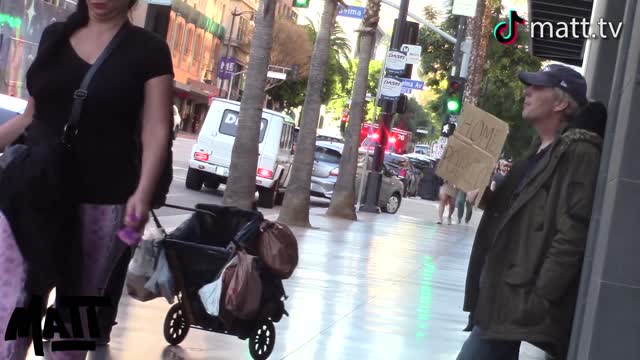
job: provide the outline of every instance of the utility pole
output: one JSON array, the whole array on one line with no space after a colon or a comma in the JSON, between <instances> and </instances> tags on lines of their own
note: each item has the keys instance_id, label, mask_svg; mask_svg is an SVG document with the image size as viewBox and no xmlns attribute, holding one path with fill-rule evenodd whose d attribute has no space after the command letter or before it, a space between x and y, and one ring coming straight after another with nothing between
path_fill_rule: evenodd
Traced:
<instances>
[{"instance_id":1,"label":"utility pole","mask_svg":"<svg viewBox=\"0 0 640 360\"><path fill-rule=\"evenodd\" d=\"M398 100L382 100L382 110L379 121L379 142L375 145L372 170L367 177L366 194L366 198L365 203L361 210L365 212L379 213L380 209L378 203L383 174L382 174L385 151L387 144L390 130L392 126L393 115L397 108ZM399 51L405 38L405 31L408 13L409 4L409 0L401 0L398 16L392 35L390 50ZM386 73L387 69L383 67L383 71Z\"/></svg>"}]
</instances>

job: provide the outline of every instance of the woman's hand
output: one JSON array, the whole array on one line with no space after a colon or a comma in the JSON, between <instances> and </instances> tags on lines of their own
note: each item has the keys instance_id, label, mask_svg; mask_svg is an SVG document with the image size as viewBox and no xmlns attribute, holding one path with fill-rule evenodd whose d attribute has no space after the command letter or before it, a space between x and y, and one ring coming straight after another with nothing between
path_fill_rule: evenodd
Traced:
<instances>
[{"instance_id":1,"label":"woman's hand","mask_svg":"<svg viewBox=\"0 0 640 360\"><path fill-rule=\"evenodd\" d=\"M467 193L467 201L474 204L476 203L477 196L478 196L480 191L478 188L477 190L469 191L471 192Z\"/></svg>"},{"instance_id":2,"label":"woman's hand","mask_svg":"<svg viewBox=\"0 0 640 360\"><path fill-rule=\"evenodd\" d=\"M139 234L143 234L145 226L148 221L151 208L151 199L143 192L139 190L129 198L126 206L125 221L125 225Z\"/></svg>"}]
</instances>

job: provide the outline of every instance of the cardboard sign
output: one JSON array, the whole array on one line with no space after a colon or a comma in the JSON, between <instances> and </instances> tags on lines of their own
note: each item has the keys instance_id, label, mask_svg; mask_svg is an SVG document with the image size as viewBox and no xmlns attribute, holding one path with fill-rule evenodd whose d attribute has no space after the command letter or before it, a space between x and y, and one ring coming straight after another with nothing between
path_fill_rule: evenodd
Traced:
<instances>
[{"instance_id":1,"label":"cardboard sign","mask_svg":"<svg viewBox=\"0 0 640 360\"><path fill-rule=\"evenodd\" d=\"M452 137L450 137L436 172L437 175L453 184L463 191L468 192L475 190L483 191L490 181L495 165L499 159L509 131L508 124L494 116L470 104L465 103L459 124Z\"/></svg>"}]
</instances>

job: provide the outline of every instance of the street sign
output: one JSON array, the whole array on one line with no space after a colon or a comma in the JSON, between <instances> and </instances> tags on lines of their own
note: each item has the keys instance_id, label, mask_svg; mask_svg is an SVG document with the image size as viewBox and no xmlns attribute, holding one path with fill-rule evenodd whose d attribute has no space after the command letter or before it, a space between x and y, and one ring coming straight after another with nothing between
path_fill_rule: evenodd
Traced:
<instances>
[{"instance_id":1,"label":"street sign","mask_svg":"<svg viewBox=\"0 0 640 360\"><path fill-rule=\"evenodd\" d=\"M402 79L402 86L408 88L416 90L423 90L424 86L424 82L422 81L413 80L409 79Z\"/></svg>"},{"instance_id":2,"label":"street sign","mask_svg":"<svg viewBox=\"0 0 640 360\"><path fill-rule=\"evenodd\" d=\"M401 88L401 92L405 94L411 94L412 92L412 88L408 87L406 87L402 86Z\"/></svg>"},{"instance_id":3,"label":"street sign","mask_svg":"<svg viewBox=\"0 0 640 360\"><path fill-rule=\"evenodd\" d=\"M409 64L419 64L420 62L422 49L421 46L416 45L404 44L403 44L401 48L401 51L407 53L407 59L406 63Z\"/></svg>"},{"instance_id":4,"label":"street sign","mask_svg":"<svg viewBox=\"0 0 640 360\"><path fill-rule=\"evenodd\" d=\"M398 75L403 74L405 70L407 54L400 51L394 50L388 50L385 66L385 70L390 74L394 75Z\"/></svg>"},{"instance_id":5,"label":"street sign","mask_svg":"<svg viewBox=\"0 0 640 360\"><path fill-rule=\"evenodd\" d=\"M171 6L173 1L174 0L146 0L145 2L149 4L156 5Z\"/></svg>"},{"instance_id":6,"label":"street sign","mask_svg":"<svg viewBox=\"0 0 640 360\"><path fill-rule=\"evenodd\" d=\"M339 5L338 17L339 16L360 19L364 18L365 11L365 7L349 6L346 8L341 5Z\"/></svg>"},{"instance_id":7,"label":"street sign","mask_svg":"<svg viewBox=\"0 0 640 360\"><path fill-rule=\"evenodd\" d=\"M458 15L470 17L475 17L476 13L476 9L478 0L453 0L452 13L454 15Z\"/></svg>"},{"instance_id":8,"label":"street sign","mask_svg":"<svg viewBox=\"0 0 640 360\"><path fill-rule=\"evenodd\" d=\"M286 80L287 76L286 73L272 71L268 71L267 76L269 78L273 78L282 80Z\"/></svg>"},{"instance_id":9,"label":"street sign","mask_svg":"<svg viewBox=\"0 0 640 360\"><path fill-rule=\"evenodd\" d=\"M396 78L384 77L381 88L381 98L387 100L393 101L399 99L401 92L402 88L401 86L402 82Z\"/></svg>"}]
</instances>

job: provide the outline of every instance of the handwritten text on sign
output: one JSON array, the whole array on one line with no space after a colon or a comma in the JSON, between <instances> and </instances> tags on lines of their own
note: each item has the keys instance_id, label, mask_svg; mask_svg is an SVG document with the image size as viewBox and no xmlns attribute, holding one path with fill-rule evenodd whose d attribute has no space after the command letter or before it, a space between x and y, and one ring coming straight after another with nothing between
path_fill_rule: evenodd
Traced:
<instances>
[{"instance_id":1,"label":"handwritten text on sign","mask_svg":"<svg viewBox=\"0 0 640 360\"><path fill-rule=\"evenodd\" d=\"M453 135L449 140L441 161L438 166L437 175L447 180L466 192L484 189L489 183L492 172L501 154L508 132L508 125L496 117L466 102L461 116L460 123Z\"/></svg>"},{"instance_id":2,"label":"handwritten text on sign","mask_svg":"<svg viewBox=\"0 0 640 360\"><path fill-rule=\"evenodd\" d=\"M508 125L496 117L483 111L476 107L466 105L462 115L462 120L457 129L456 133L461 136L468 139L474 145L487 152L496 158L499 158L508 133Z\"/></svg>"}]
</instances>

